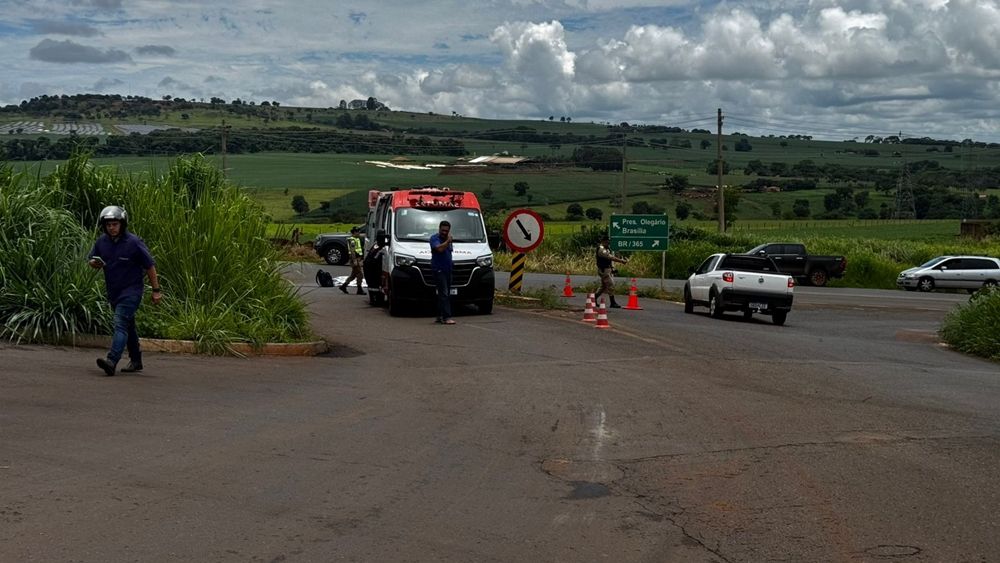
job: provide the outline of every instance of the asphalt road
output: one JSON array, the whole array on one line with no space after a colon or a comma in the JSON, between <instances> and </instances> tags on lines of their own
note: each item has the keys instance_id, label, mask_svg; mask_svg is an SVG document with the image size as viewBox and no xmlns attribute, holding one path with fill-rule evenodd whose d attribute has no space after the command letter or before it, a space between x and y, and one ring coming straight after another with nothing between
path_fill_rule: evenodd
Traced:
<instances>
[{"instance_id":1,"label":"asphalt road","mask_svg":"<svg viewBox=\"0 0 1000 563\"><path fill-rule=\"evenodd\" d=\"M1000 412L1000 370L996 364L962 356L937 344L934 333L946 309L937 296L925 307L841 305L801 295L783 328L763 318L713 320L703 312L686 316L679 305L646 299L642 311L611 311L609 331L580 323L579 313L498 309L490 316L462 315L455 326L435 325L432 316L393 318L354 295L309 287L310 268L289 273L303 284L318 333L337 345L328 357L248 360L148 353L144 375L106 378L94 366L95 350L3 345L0 373L0 561L809 561L1000 561Z\"/></svg>"}]
</instances>

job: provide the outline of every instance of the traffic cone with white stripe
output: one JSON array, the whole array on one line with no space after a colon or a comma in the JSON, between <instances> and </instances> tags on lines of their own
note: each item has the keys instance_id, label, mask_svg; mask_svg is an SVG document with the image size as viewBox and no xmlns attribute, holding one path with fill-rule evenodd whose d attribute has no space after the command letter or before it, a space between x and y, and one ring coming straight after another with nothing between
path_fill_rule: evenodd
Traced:
<instances>
[{"instance_id":1,"label":"traffic cone with white stripe","mask_svg":"<svg viewBox=\"0 0 1000 563\"><path fill-rule=\"evenodd\" d=\"M611 328L608 321L606 308L605 303L603 295L598 306L596 323L595 327L599 329L604 329Z\"/></svg>"},{"instance_id":2,"label":"traffic cone with white stripe","mask_svg":"<svg viewBox=\"0 0 1000 563\"><path fill-rule=\"evenodd\" d=\"M565 284L563 293L563 297L575 297L572 289L570 275L568 271L567 271L565 280Z\"/></svg>"},{"instance_id":3,"label":"traffic cone with white stripe","mask_svg":"<svg viewBox=\"0 0 1000 563\"><path fill-rule=\"evenodd\" d=\"M642 310L642 308L638 302L636 280L635 278L632 278L632 282L629 294L629 300L627 304L623 309L634 310Z\"/></svg>"},{"instance_id":4,"label":"traffic cone with white stripe","mask_svg":"<svg viewBox=\"0 0 1000 563\"><path fill-rule=\"evenodd\" d=\"M582 321L585 322L592 323L596 322L596 314L594 308L594 303L595 297L594 293L590 293L587 298L585 306L584 315Z\"/></svg>"}]
</instances>

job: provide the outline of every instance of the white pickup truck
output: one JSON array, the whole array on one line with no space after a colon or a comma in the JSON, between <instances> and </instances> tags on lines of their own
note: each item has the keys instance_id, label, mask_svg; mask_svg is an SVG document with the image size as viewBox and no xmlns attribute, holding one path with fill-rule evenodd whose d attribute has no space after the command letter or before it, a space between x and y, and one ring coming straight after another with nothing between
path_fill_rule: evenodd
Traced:
<instances>
[{"instance_id":1,"label":"white pickup truck","mask_svg":"<svg viewBox=\"0 0 1000 563\"><path fill-rule=\"evenodd\" d=\"M783 325L791 308L793 299L794 278L786 274L781 274L771 258L733 254L713 254L691 273L684 287L685 313L693 313L695 305L708 306L711 317L720 318L726 310L742 311L745 318L750 318L754 312L771 316L774 324Z\"/></svg>"}]
</instances>

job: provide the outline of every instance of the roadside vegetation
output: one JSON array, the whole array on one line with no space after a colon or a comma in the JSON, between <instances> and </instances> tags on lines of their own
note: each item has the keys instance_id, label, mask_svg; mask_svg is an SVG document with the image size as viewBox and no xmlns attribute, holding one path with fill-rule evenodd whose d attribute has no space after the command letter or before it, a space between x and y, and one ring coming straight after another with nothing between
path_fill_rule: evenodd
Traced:
<instances>
[{"instance_id":1,"label":"roadside vegetation","mask_svg":"<svg viewBox=\"0 0 1000 563\"><path fill-rule=\"evenodd\" d=\"M1000 361L1000 289L981 289L965 304L960 305L947 316L940 331L942 339L956 350L990 359L994 361Z\"/></svg>"},{"instance_id":2,"label":"roadside vegetation","mask_svg":"<svg viewBox=\"0 0 1000 563\"><path fill-rule=\"evenodd\" d=\"M112 313L104 298L103 274L86 266L86 255L97 235L97 215L103 206L119 203L129 212L129 228L146 241L156 260L165 297L158 307L146 303L137 319L143 337L194 340L202 352L225 353L229 344L304 341L309 335L304 305L280 274L279 254L267 236L268 221L259 204L225 181L220 171L200 157L181 158L162 176L132 175L107 167L93 167L85 156L75 156L47 176L15 173L8 165L0 169L0 337L21 342L55 342L83 334L110 334Z\"/></svg>"}]
</instances>

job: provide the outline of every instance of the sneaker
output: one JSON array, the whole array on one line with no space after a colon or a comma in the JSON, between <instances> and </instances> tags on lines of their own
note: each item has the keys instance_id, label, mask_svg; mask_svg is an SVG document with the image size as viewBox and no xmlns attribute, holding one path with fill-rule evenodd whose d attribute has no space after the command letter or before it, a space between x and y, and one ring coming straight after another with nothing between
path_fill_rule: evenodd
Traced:
<instances>
[{"instance_id":1,"label":"sneaker","mask_svg":"<svg viewBox=\"0 0 1000 563\"><path fill-rule=\"evenodd\" d=\"M621 308L621 306L615 302L611 302L611 303L609 306L609 308Z\"/></svg>"},{"instance_id":2,"label":"sneaker","mask_svg":"<svg viewBox=\"0 0 1000 563\"><path fill-rule=\"evenodd\" d=\"M443 324L443 319L439 318L438 317L435 321L436 324Z\"/></svg>"},{"instance_id":3,"label":"sneaker","mask_svg":"<svg viewBox=\"0 0 1000 563\"><path fill-rule=\"evenodd\" d=\"M366 293L364 290L360 289L358 289L356 293L358 295L366 295Z\"/></svg>"},{"instance_id":4,"label":"sneaker","mask_svg":"<svg viewBox=\"0 0 1000 563\"><path fill-rule=\"evenodd\" d=\"M126 367L122 368L121 372L126 373L140 372L143 370L143 366L141 363L137 363L130 361Z\"/></svg>"},{"instance_id":5,"label":"sneaker","mask_svg":"<svg viewBox=\"0 0 1000 563\"><path fill-rule=\"evenodd\" d=\"M448 325L452 325L456 324L456 321L452 319L447 319L443 321L443 324Z\"/></svg>"},{"instance_id":6,"label":"sneaker","mask_svg":"<svg viewBox=\"0 0 1000 563\"><path fill-rule=\"evenodd\" d=\"M346 285L342 285L338 288L345 294L349 293L348 292Z\"/></svg>"},{"instance_id":7,"label":"sneaker","mask_svg":"<svg viewBox=\"0 0 1000 563\"><path fill-rule=\"evenodd\" d=\"M99 367L104 370L105 374L108 376L115 376L116 364L112 362L105 358L99 358L95 361Z\"/></svg>"}]
</instances>

